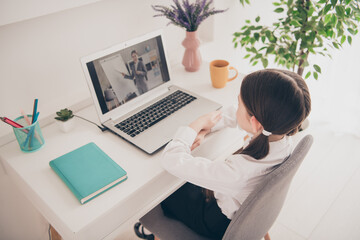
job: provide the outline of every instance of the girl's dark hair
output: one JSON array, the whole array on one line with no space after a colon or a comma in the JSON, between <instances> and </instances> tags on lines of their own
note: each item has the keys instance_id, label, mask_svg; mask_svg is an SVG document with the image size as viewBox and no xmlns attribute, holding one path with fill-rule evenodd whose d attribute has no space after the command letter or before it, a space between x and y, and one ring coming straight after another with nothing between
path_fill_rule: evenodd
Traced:
<instances>
[{"instance_id":1,"label":"girl's dark hair","mask_svg":"<svg viewBox=\"0 0 360 240\"><path fill-rule=\"evenodd\" d=\"M308 88L303 78L297 74L293 72L285 70L269 69L252 72L243 79L240 92L240 96L250 116L254 116L261 123L265 130L270 132L275 135L283 135L281 134L291 135L295 134L298 130L302 123L309 114L311 109L311 101ZM253 139L245 149L235 152L245 154L257 159L263 159L269 152L269 140L267 136L261 134Z\"/></svg>"}]
</instances>

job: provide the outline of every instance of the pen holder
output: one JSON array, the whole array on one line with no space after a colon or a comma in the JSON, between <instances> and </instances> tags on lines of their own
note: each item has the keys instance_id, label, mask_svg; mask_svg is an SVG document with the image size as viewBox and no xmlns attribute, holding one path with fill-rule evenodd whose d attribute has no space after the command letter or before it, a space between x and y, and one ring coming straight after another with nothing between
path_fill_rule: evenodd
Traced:
<instances>
[{"instance_id":1,"label":"pen holder","mask_svg":"<svg viewBox=\"0 0 360 240\"><path fill-rule=\"evenodd\" d=\"M14 133L16 137L21 150L24 152L33 152L38 150L43 146L45 142L38 121L30 125L29 126L22 115L14 120L16 122L25 127L21 128L13 128ZM33 116L31 115L27 115L30 120Z\"/></svg>"}]
</instances>

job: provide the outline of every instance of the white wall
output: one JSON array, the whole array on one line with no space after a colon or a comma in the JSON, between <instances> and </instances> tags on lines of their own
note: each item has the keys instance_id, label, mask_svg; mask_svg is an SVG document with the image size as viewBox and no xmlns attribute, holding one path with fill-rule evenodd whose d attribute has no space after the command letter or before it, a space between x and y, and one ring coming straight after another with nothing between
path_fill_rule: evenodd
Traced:
<instances>
[{"instance_id":1,"label":"white wall","mask_svg":"<svg viewBox=\"0 0 360 240\"><path fill-rule=\"evenodd\" d=\"M60 11L77 7L88 4L92 2L101 1L99 0L45 0L30 0L32 1L24 0L0 0L0 26L8 24L26 20L37 17L46 15Z\"/></svg>"}]
</instances>

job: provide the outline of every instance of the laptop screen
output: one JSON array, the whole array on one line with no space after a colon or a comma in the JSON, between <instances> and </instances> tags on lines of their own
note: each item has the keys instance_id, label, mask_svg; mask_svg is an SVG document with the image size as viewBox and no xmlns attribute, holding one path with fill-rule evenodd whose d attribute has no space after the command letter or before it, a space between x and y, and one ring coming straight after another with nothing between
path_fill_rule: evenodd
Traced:
<instances>
[{"instance_id":1,"label":"laptop screen","mask_svg":"<svg viewBox=\"0 0 360 240\"><path fill-rule=\"evenodd\" d=\"M167 67L161 35L159 35L113 52L86 63L87 69L89 73L102 114L109 112L154 88L159 86L170 80L168 68Z\"/></svg>"}]
</instances>

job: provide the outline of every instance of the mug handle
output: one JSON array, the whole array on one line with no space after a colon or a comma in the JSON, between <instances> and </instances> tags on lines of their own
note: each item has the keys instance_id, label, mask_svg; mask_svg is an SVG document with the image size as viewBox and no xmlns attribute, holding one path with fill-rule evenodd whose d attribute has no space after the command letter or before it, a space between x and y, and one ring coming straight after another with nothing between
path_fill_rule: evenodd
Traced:
<instances>
[{"instance_id":1,"label":"mug handle","mask_svg":"<svg viewBox=\"0 0 360 240\"><path fill-rule=\"evenodd\" d=\"M231 66L230 65L229 70L235 70L236 71L236 75L233 77L228 79L228 82L234 80L238 75L238 70L235 68Z\"/></svg>"}]
</instances>

